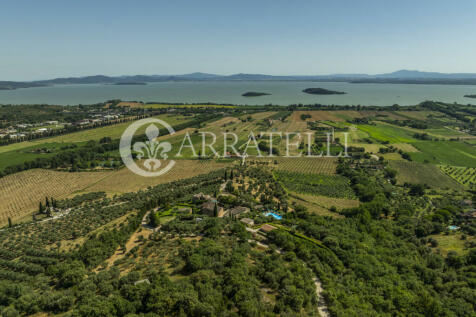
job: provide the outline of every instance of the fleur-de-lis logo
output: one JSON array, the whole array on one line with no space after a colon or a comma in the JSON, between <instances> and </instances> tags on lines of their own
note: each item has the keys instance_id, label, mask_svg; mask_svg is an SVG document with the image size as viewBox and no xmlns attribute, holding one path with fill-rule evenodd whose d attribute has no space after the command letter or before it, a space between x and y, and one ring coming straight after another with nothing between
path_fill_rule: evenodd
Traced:
<instances>
[{"instance_id":1,"label":"fleur-de-lis logo","mask_svg":"<svg viewBox=\"0 0 476 317\"><path fill-rule=\"evenodd\" d=\"M170 143L164 141L160 142L158 139L160 132L159 128L154 124L157 123L166 128L171 136L175 133L174 129L164 121L156 118L147 118L132 123L124 132L120 141L120 151L121 157L126 167L136 174L149 177L162 175L171 169L174 165L175 161L169 159L166 165L165 162L169 157L167 153L171 151L172 147ZM141 127L147 125L145 132L147 140L143 142L135 142L132 146L132 140L135 132ZM137 159L141 161L142 168L133 160L133 151Z\"/></svg>"},{"instance_id":2,"label":"fleur-de-lis logo","mask_svg":"<svg viewBox=\"0 0 476 317\"><path fill-rule=\"evenodd\" d=\"M133 146L133 150L138 153L136 157L140 160L146 158L143 164L149 171L154 171L160 168L162 164L159 158L166 159L168 158L167 152L171 151L171 144L168 142L160 142L156 140L160 133L158 128L154 124L150 124L145 131L148 141L144 142L136 142Z\"/></svg>"}]
</instances>

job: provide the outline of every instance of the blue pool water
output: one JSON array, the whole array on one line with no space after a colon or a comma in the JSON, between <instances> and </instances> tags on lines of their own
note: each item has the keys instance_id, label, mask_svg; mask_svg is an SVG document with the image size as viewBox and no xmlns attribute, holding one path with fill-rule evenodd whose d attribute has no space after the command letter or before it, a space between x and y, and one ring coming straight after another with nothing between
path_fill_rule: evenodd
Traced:
<instances>
[{"instance_id":1,"label":"blue pool water","mask_svg":"<svg viewBox=\"0 0 476 317\"><path fill-rule=\"evenodd\" d=\"M267 212L263 214L266 216L271 216L278 220L281 220L282 218L282 216L278 214L271 212Z\"/></svg>"}]
</instances>

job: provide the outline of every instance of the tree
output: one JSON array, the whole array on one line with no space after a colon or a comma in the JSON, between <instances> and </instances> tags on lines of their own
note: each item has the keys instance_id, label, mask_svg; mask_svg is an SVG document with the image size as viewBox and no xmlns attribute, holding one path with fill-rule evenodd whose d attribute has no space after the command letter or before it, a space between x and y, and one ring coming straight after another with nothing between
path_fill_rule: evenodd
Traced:
<instances>
[{"instance_id":1,"label":"tree","mask_svg":"<svg viewBox=\"0 0 476 317\"><path fill-rule=\"evenodd\" d=\"M409 194L413 196L423 196L425 193L425 189L424 185L420 184L411 184Z\"/></svg>"},{"instance_id":2,"label":"tree","mask_svg":"<svg viewBox=\"0 0 476 317\"><path fill-rule=\"evenodd\" d=\"M160 224L160 221L158 216L156 212L152 211L149 215L149 225L155 228L156 227Z\"/></svg>"},{"instance_id":3,"label":"tree","mask_svg":"<svg viewBox=\"0 0 476 317\"><path fill-rule=\"evenodd\" d=\"M12 221L10 217L8 217L8 226L11 227L13 226Z\"/></svg>"},{"instance_id":4,"label":"tree","mask_svg":"<svg viewBox=\"0 0 476 317\"><path fill-rule=\"evenodd\" d=\"M6 307L2 312L2 316L7 317L14 317L19 316L19 312L13 307L9 306L10 307Z\"/></svg>"},{"instance_id":5,"label":"tree","mask_svg":"<svg viewBox=\"0 0 476 317\"><path fill-rule=\"evenodd\" d=\"M57 208L57 202L52 196L51 198L51 204L53 208Z\"/></svg>"},{"instance_id":6,"label":"tree","mask_svg":"<svg viewBox=\"0 0 476 317\"><path fill-rule=\"evenodd\" d=\"M41 201L39 204L39 213L44 213L45 209Z\"/></svg>"}]
</instances>

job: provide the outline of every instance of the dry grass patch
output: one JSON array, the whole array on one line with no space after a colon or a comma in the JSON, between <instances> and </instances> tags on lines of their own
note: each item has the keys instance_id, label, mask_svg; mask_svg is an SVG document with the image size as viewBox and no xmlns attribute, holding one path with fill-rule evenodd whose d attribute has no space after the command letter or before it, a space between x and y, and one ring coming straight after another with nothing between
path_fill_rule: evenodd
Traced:
<instances>
[{"instance_id":1,"label":"dry grass patch","mask_svg":"<svg viewBox=\"0 0 476 317\"><path fill-rule=\"evenodd\" d=\"M419 150L415 148L412 144L406 143L396 143L391 145L393 146L399 150L401 150L405 152L420 152Z\"/></svg>"},{"instance_id":2,"label":"dry grass patch","mask_svg":"<svg viewBox=\"0 0 476 317\"><path fill-rule=\"evenodd\" d=\"M141 245L141 235L142 237L142 241L147 241L149 237L153 232L152 230L146 230L141 227L135 232L131 235L130 239L126 242L124 250L120 245L113 255L105 261L106 263L105 269L111 267L114 263L116 261L125 257L126 253L130 251L134 247Z\"/></svg>"},{"instance_id":3,"label":"dry grass patch","mask_svg":"<svg viewBox=\"0 0 476 317\"><path fill-rule=\"evenodd\" d=\"M188 178L207 173L227 166L231 163L225 162L219 162L212 160L177 160L175 166L166 174L156 177L144 177L135 174L126 168L120 170L112 173L107 177L85 189L84 192L89 192L104 191L110 194L118 194L135 191L160 184Z\"/></svg>"}]
</instances>

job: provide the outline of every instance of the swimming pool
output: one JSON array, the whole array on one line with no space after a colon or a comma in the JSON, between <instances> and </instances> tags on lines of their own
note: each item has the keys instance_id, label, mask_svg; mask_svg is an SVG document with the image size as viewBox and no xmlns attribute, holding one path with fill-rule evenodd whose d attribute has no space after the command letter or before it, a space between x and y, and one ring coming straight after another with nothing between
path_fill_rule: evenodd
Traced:
<instances>
[{"instance_id":1,"label":"swimming pool","mask_svg":"<svg viewBox=\"0 0 476 317\"><path fill-rule=\"evenodd\" d=\"M271 216L278 220L281 220L282 218L282 216L273 212L267 212L263 214L266 216Z\"/></svg>"}]
</instances>

